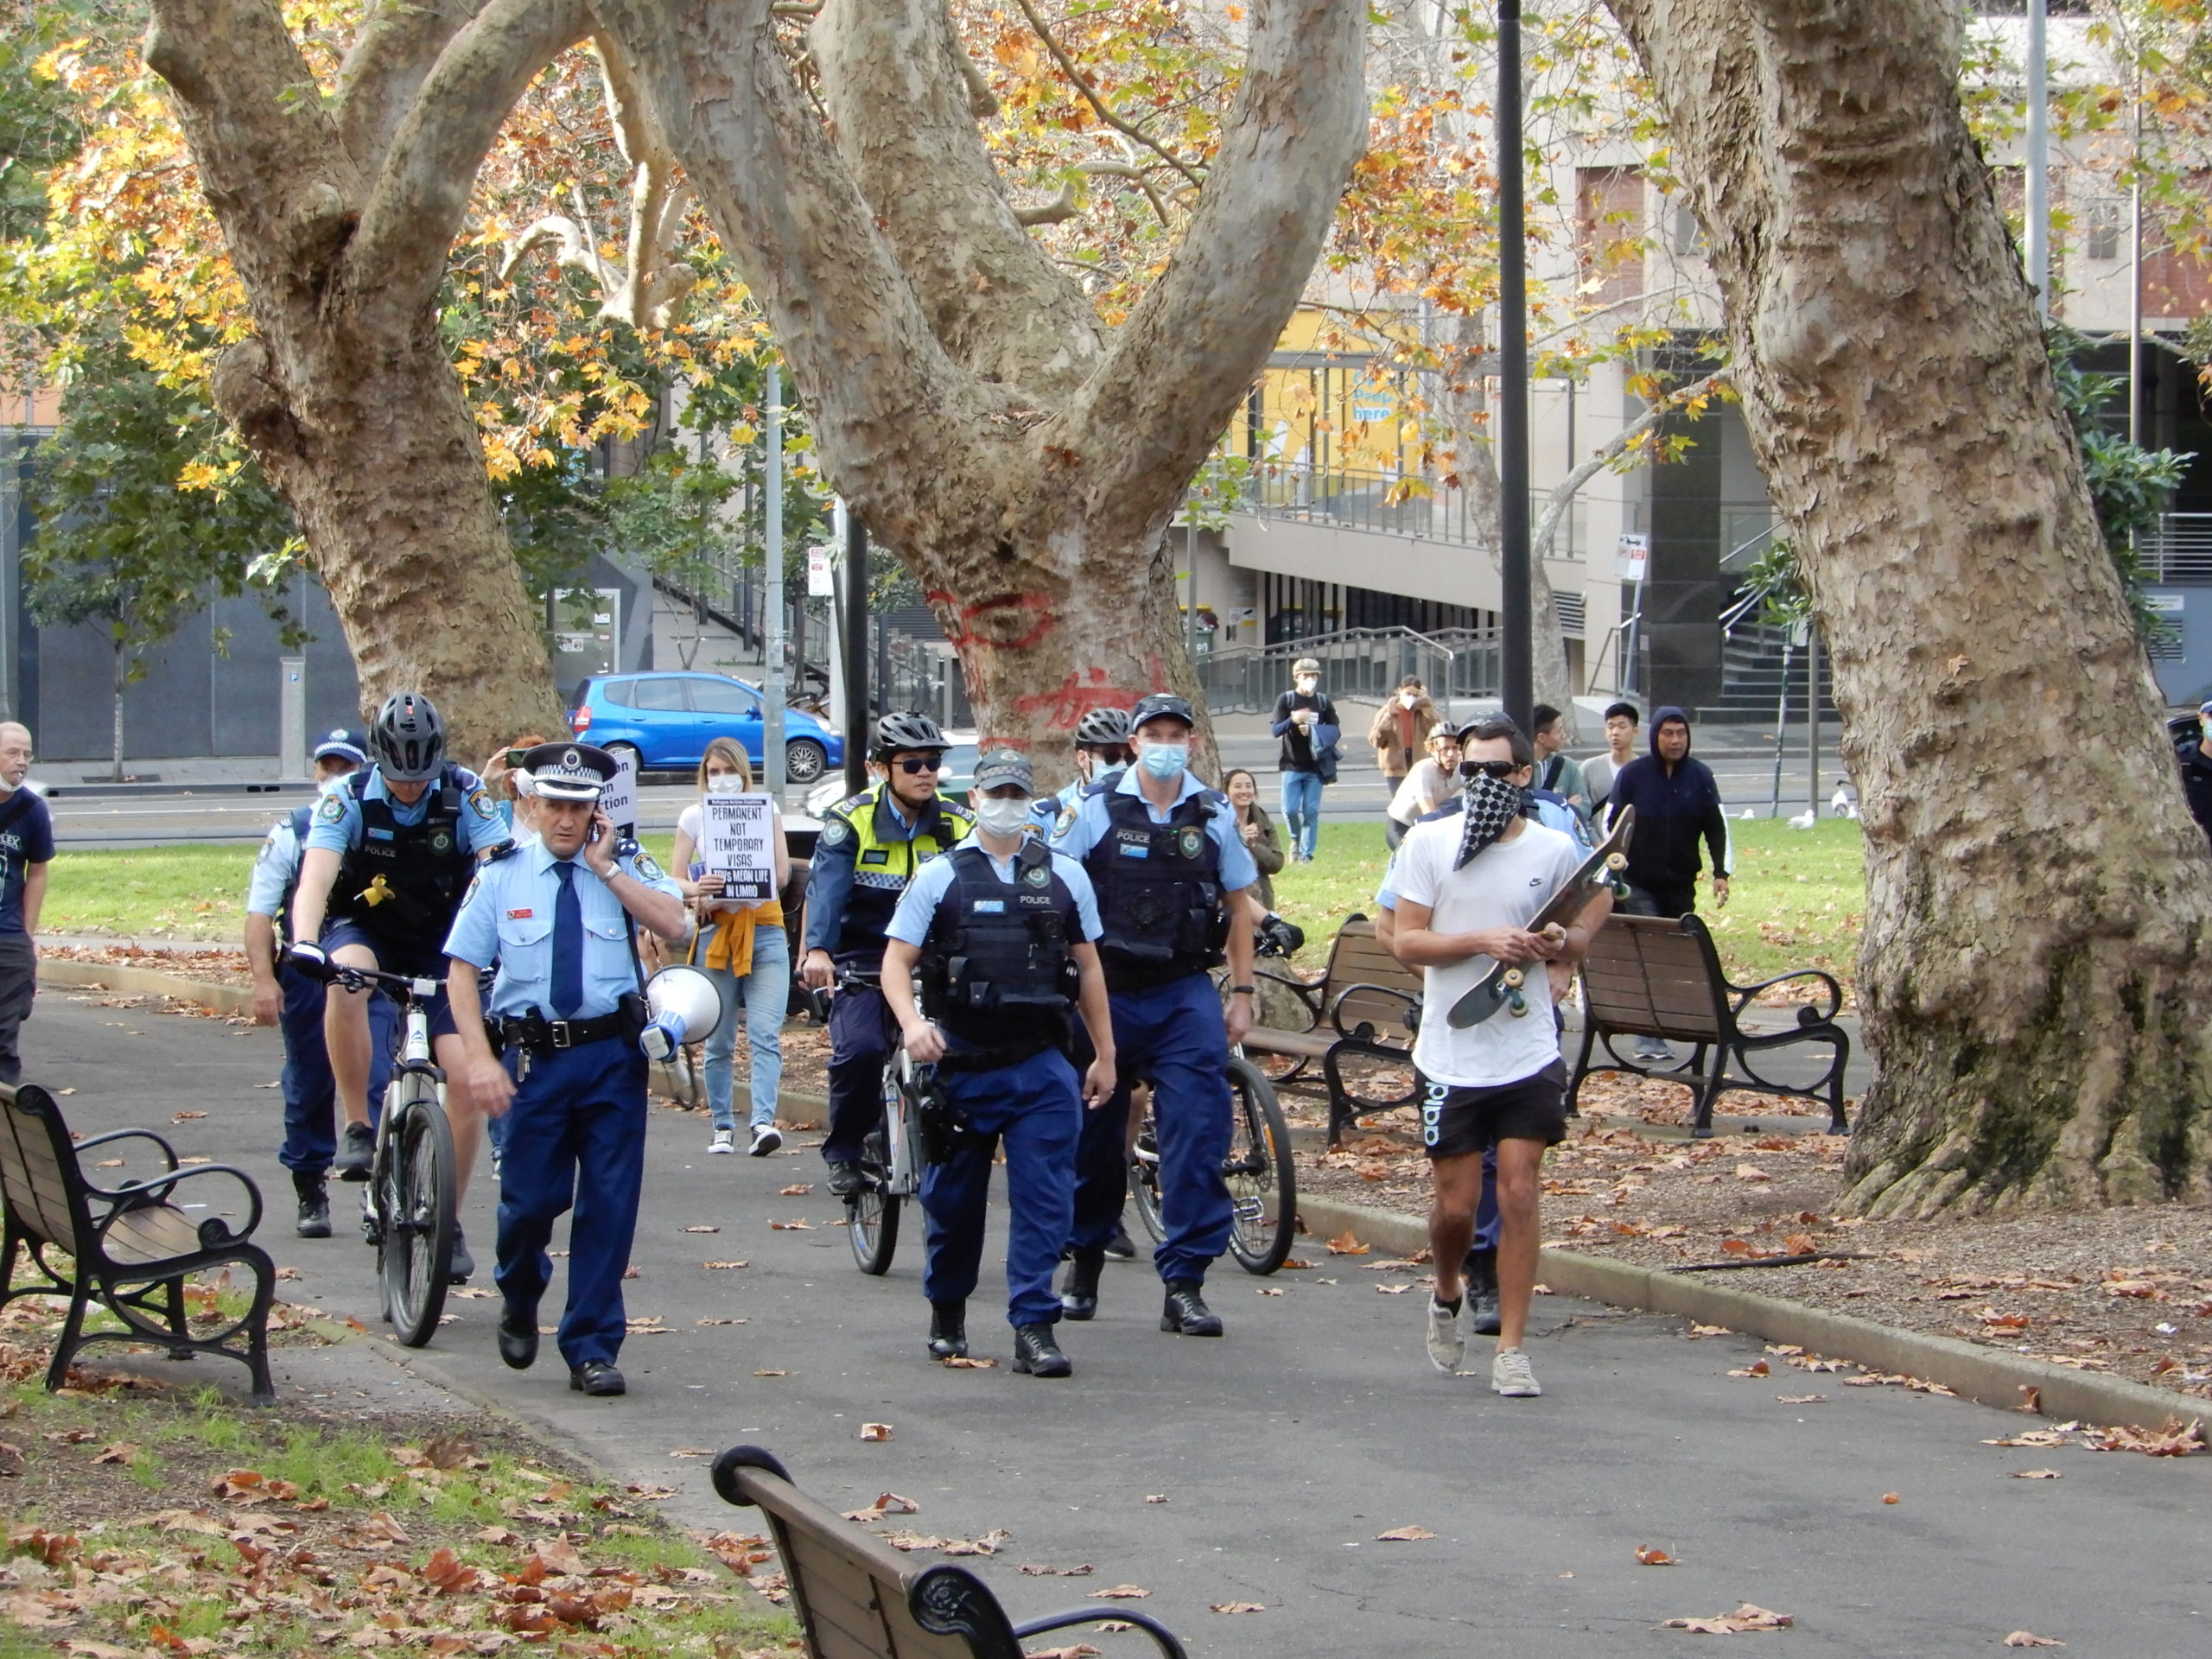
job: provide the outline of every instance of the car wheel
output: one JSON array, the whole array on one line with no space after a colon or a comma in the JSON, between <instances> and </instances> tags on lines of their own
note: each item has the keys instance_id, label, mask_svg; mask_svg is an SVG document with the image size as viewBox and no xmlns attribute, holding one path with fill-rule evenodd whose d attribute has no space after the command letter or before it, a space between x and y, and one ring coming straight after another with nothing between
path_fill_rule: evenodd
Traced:
<instances>
[{"instance_id":1,"label":"car wheel","mask_svg":"<svg viewBox=\"0 0 2212 1659\"><path fill-rule=\"evenodd\" d=\"M803 739L791 741L786 745L785 771L787 780L798 785L810 784L822 775L827 766L826 748L816 741Z\"/></svg>"},{"instance_id":2,"label":"car wheel","mask_svg":"<svg viewBox=\"0 0 2212 1659\"><path fill-rule=\"evenodd\" d=\"M613 742L603 746L609 756L619 764L626 762L632 770L633 778L642 780L644 770L642 753L635 746L626 742Z\"/></svg>"}]
</instances>

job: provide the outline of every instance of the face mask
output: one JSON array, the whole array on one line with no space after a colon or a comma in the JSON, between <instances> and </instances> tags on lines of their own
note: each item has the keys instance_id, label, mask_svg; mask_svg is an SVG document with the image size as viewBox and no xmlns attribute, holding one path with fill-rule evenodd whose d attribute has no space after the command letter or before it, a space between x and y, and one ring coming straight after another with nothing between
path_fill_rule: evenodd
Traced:
<instances>
[{"instance_id":1,"label":"face mask","mask_svg":"<svg viewBox=\"0 0 2212 1659\"><path fill-rule=\"evenodd\" d=\"M1188 745L1174 743L1147 743L1139 747L1138 763L1146 772L1156 779L1165 780L1179 778L1187 768L1189 757Z\"/></svg>"},{"instance_id":2,"label":"face mask","mask_svg":"<svg viewBox=\"0 0 2212 1659\"><path fill-rule=\"evenodd\" d=\"M709 776L707 784L707 792L718 795L734 794L744 792L743 780L737 774L726 773Z\"/></svg>"},{"instance_id":3,"label":"face mask","mask_svg":"<svg viewBox=\"0 0 2212 1659\"><path fill-rule=\"evenodd\" d=\"M1452 868L1460 868L1501 836L1529 803L1527 790L1478 770L1466 779L1462 841Z\"/></svg>"},{"instance_id":4,"label":"face mask","mask_svg":"<svg viewBox=\"0 0 2212 1659\"><path fill-rule=\"evenodd\" d=\"M976 809L977 818L985 830L1001 836L1016 836L1032 819L1032 804L1027 798L986 797Z\"/></svg>"},{"instance_id":5,"label":"face mask","mask_svg":"<svg viewBox=\"0 0 2212 1659\"><path fill-rule=\"evenodd\" d=\"M1295 683L1295 689L1301 695L1312 696L1318 688L1318 679L1312 677L1300 677Z\"/></svg>"},{"instance_id":6,"label":"face mask","mask_svg":"<svg viewBox=\"0 0 2212 1659\"><path fill-rule=\"evenodd\" d=\"M1418 700L1418 694L1412 692L1404 692L1400 694L1400 701L1402 707L1409 710L1414 707Z\"/></svg>"}]
</instances>

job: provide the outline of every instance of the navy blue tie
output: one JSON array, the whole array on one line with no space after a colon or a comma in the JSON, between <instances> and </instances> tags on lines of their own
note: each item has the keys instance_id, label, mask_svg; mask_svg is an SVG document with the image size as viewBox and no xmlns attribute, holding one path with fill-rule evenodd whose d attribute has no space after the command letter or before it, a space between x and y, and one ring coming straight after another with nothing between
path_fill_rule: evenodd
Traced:
<instances>
[{"instance_id":1,"label":"navy blue tie","mask_svg":"<svg viewBox=\"0 0 2212 1659\"><path fill-rule=\"evenodd\" d=\"M553 868L561 882L556 903L552 940L553 957L551 984L552 1012L556 1019L572 1019L583 1003L583 958L584 939L580 899L574 882L575 867L572 861L556 861Z\"/></svg>"}]
</instances>

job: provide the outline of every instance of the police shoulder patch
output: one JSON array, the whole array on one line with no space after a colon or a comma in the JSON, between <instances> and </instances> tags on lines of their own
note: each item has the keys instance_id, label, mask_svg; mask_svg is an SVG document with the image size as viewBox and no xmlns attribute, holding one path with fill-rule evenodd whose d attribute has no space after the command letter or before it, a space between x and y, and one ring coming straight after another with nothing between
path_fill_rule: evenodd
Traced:
<instances>
[{"instance_id":1,"label":"police shoulder patch","mask_svg":"<svg viewBox=\"0 0 2212 1659\"><path fill-rule=\"evenodd\" d=\"M480 786L470 790L468 796L468 804L480 819L490 821L499 817L497 807L485 789Z\"/></svg>"},{"instance_id":2,"label":"police shoulder patch","mask_svg":"<svg viewBox=\"0 0 2212 1659\"><path fill-rule=\"evenodd\" d=\"M322 822L334 823L342 821L345 816L345 804L343 799L335 793L324 796L317 810L317 817Z\"/></svg>"},{"instance_id":3,"label":"police shoulder patch","mask_svg":"<svg viewBox=\"0 0 2212 1659\"><path fill-rule=\"evenodd\" d=\"M825 820L820 836L823 844L830 847L842 846L853 839L854 832L851 825L844 819L833 812Z\"/></svg>"},{"instance_id":4,"label":"police shoulder patch","mask_svg":"<svg viewBox=\"0 0 2212 1659\"><path fill-rule=\"evenodd\" d=\"M482 882L482 874L480 871L472 878L470 883L465 891L461 903L465 906L474 899Z\"/></svg>"},{"instance_id":5,"label":"police shoulder patch","mask_svg":"<svg viewBox=\"0 0 2212 1659\"><path fill-rule=\"evenodd\" d=\"M645 881L657 881L664 879L664 872L651 855L642 849L637 852L632 864L639 880Z\"/></svg>"}]
</instances>

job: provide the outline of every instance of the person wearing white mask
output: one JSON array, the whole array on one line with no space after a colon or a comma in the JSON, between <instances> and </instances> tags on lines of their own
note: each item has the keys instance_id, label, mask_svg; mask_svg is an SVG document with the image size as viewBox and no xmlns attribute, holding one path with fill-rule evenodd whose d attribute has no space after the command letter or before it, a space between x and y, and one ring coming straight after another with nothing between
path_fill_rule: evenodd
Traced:
<instances>
[{"instance_id":1,"label":"person wearing white mask","mask_svg":"<svg viewBox=\"0 0 2212 1659\"><path fill-rule=\"evenodd\" d=\"M1377 767L1394 793L1422 757L1425 741L1440 718L1419 676L1408 675L1401 681L1394 695L1380 707L1370 726L1367 740L1376 751Z\"/></svg>"},{"instance_id":2,"label":"person wearing white mask","mask_svg":"<svg viewBox=\"0 0 2212 1659\"><path fill-rule=\"evenodd\" d=\"M694 858L704 829L702 807L695 802L680 814L671 854L675 879L698 917L690 948L690 963L706 972L720 991L722 1015L707 1042L703 1083L714 1122L709 1154L727 1155L734 1152L734 1063L738 1007L743 1009L749 1056L749 1156L765 1157L780 1148L783 1138L774 1122L782 1071L780 1038L791 988L789 942L779 899L746 904L721 898L724 880ZM744 749L733 739L717 736L709 744L697 774L701 794L747 793L753 788L749 762ZM790 879L790 859L780 810L770 801L776 893L782 893Z\"/></svg>"},{"instance_id":3,"label":"person wearing white mask","mask_svg":"<svg viewBox=\"0 0 2212 1659\"><path fill-rule=\"evenodd\" d=\"M1311 862L1316 848L1322 788L1336 780L1342 724L1332 702L1319 691L1319 661L1312 658L1302 658L1293 666L1293 690L1281 695L1274 710L1271 729L1281 743L1279 760L1282 813L1294 861Z\"/></svg>"}]
</instances>

